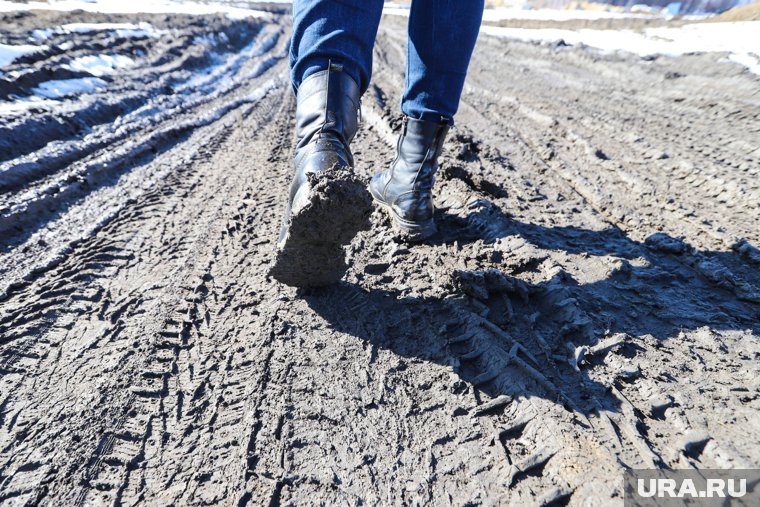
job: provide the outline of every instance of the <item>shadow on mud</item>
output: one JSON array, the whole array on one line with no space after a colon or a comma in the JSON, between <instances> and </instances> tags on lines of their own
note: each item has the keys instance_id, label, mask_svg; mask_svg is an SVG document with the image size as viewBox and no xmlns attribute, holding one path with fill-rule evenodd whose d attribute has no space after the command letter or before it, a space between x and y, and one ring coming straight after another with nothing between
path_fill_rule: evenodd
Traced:
<instances>
[{"instance_id":1,"label":"shadow on mud","mask_svg":"<svg viewBox=\"0 0 760 507\"><path fill-rule=\"evenodd\" d=\"M681 241L659 233L643 243L633 241L617 228L596 231L567 227L550 228L508 219L501 221L500 237L521 239L533 246L534 263L530 258L513 274L533 270L553 274L548 281L530 285L496 267L482 271L453 272L444 287L449 296L442 298L404 297L400 291L382 288L367 289L344 281L339 285L302 294L309 306L334 328L402 356L449 365L463 381L489 396L540 396L586 415L601 409L617 412L619 401L609 394L609 387L589 378L588 370L604 363L613 355L633 360L648 344L657 348L662 340L679 338L680 332L705 328L715 331L748 330L760 337L760 303L742 295L734 284L705 274L705 267L742 266L741 259L733 252L697 252ZM581 285L561 265L547 270L542 264L551 250L585 259L604 256L609 269L600 271L598 281ZM443 230L435 242L447 242L463 231L463 224L442 216ZM614 383L629 382L642 375L641 370L627 370L611 379ZM694 262L701 263L700 269L695 269Z\"/></svg>"}]
</instances>

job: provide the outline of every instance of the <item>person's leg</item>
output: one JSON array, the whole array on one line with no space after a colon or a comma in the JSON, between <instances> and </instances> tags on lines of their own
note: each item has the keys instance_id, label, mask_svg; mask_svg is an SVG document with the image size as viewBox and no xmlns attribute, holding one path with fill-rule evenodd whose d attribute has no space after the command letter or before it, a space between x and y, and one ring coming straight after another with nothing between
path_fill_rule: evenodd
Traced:
<instances>
[{"instance_id":1,"label":"person's leg","mask_svg":"<svg viewBox=\"0 0 760 507\"><path fill-rule=\"evenodd\" d=\"M382 0L296 0L293 4L293 34L290 51L293 88L296 94L294 174L277 244L276 259L269 274L286 284L304 287L325 285L339 280L347 268L342 246L350 242L357 232L369 225L368 217L371 211L371 199L363 183L352 174L353 162L350 144L357 130L360 98L368 86L371 72L373 45L382 9Z\"/></svg>"},{"instance_id":2,"label":"person's leg","mask_svg":"<svg viewBox=\"0 0 760 507\"><path fill-rule=\"evenodd\" d=\"M374 176L369 187L372 197L388 211L395 227L410 240L422 240L436 233L432 189L444 140L457 110L469 63L479 30L484 4L483 0L413 0L409 21L409 37L407 49L407 69L405 87L401 108L405 116L403 129L399 137L395 158L388 169Z\"/></svg>"},{"instance_id":3,"label":"person's leg","mask_svg":"<svg viewBox=\"0 0 760 507\"><path fill-rule=\"evenodd\" d=\"M408 29L407 68L405 87L401 108L404 113L411 118L436 122L443 120L451 124L457 110L471 56L476 42L483 14L484 0L413 0L410 13Z\"/></svg>"},{"instance_id":4,"label":"person's leg","mask_svg":"<svg viewBox=\"0 0 760 507\"><path fill-rule=\"evenodd\" d=\"M290 51L291 78L294 89L298 89L302 81L315 73L327 69L330 61L342 65L345 72L354 79L363 93L367 88L371 77L373 47L382 11L383 0L294 0L293 5L293 30Z\"/></svg>"}]
</instances>

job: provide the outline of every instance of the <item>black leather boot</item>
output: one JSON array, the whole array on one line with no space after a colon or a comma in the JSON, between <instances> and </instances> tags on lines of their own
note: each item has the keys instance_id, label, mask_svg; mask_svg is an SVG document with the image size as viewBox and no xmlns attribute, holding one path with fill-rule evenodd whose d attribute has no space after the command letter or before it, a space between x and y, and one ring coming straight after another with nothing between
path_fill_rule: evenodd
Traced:
<instances>
[{"instance_id":1,"label":"black leather boot","mask_svg":"<svg viewBox=\"0 0 760 507\"><path fill-rule=\"evenodd\" d=\"M427 238L436 232L432 194L434 175L438 168L438 159L449 127L447 123L431 122L405 117L402 132L397 142L396 157L388 169L374 176L370 183L369 188L374 200L388 211L396 228L409 240L418 241Z\"/></svg>"},{"instance_id":2,"label":"black leather boot","mask_svg":"<svg viewBox=\"0 0 760 507\"><path fill-rule=\"evenodd\" d=\"M358 231L369 227L369 215L371 211L371 199L364 184L353 175L353 159L349 146L357 130L360 101L360 89L356 82L337 65L331 64L329 69L311 75L301 83L297 92L295 172L277 245L276 259L269 275L286 284L301 287L315 287L337 282L347 270L343 245L348 244Z\"/></svg>"}]
</instances>

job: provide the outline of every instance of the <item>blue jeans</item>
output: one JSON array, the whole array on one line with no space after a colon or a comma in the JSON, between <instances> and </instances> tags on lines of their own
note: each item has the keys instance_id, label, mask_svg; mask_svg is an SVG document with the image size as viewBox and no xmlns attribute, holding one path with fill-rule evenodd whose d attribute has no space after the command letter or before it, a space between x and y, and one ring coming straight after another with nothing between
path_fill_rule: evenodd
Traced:
<instances>
[{"instance_id":1,"label":"blue jeans","mask_svg":"<svg viewBox=\"0 0 760 507\"><path fill-rule=\"evenodd\" d=\"M453 124L453 118L457 110L471 56L478 35L485 0L413 0L409 15L405 89L400 107L405 115L418 119ZM327 68L330 61L342 64L344 69L359 85L362 93L368 88L371 76L373 48L383 7L383 0L293 0L293 32L290 50L291 78L295 90L307 76Z\"/></svg>"}]
</instances>

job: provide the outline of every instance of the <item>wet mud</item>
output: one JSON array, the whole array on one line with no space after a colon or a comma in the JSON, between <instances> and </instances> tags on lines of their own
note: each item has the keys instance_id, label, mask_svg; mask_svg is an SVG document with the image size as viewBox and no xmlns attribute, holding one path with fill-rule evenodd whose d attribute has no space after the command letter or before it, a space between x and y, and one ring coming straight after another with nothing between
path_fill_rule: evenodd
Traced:
<instances>
[{"instance_id":1,"label":"wet mud","mask_svg":"<svg viewBox=\"0 0 760 507\"><path fill-rule=\"evenodd\" d=\"M700 55L646 59L573 47L515 42L483 36L478 43L459 113L444 150L435 188L437 235L420 245L400 242L382 210L371 212L371 226L346 245L346 274L338 284L309 290L287 287L268 276L292 172L294 101L287 76L288 19L273 12L269 18L232 21L224 17L136 17L170 32L159 37L120 39L111 32L55 35L48 51L30 54L2 71L2 97L26 97L74 55L130 54L135 64L103 78L106 83L95 91L0 115L0 503L87 505L132 503L197 505L401 504L622 505L623 471L628 468L756 468L760 465L759 416L760 312L760 80L739 65ZM400 119L406 33L403 19L388 17L379 29L372 86L363 99L363 123L352 145L358 177L365 181L391 161ZM2 43L21 43L35 29L83 21L117 21L111 17L72 13L24 15L22 24L1 24Z\"/></svg>"}]
</instances>

